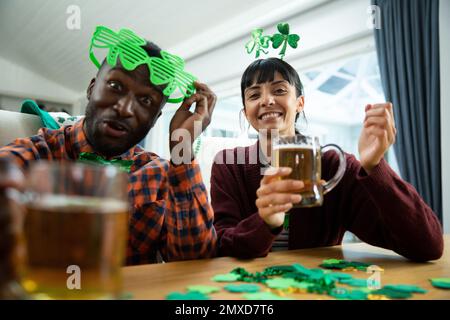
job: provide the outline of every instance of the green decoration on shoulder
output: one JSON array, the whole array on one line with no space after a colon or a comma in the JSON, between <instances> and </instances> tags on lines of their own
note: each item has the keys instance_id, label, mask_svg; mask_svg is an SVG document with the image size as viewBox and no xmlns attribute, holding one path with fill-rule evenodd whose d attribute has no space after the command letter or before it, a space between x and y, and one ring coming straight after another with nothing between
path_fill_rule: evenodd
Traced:
<instances>
[{"instance_id":1,"label":"green decoration on shoulder","mask_svg":"<svg viewBox=\"0 0 450 320\"><path fill-rule=\"evenodd\" d=\"M147 42L145 39L138 36L132 31L127 29L122 29L117 33L106 27L102 26L97 26L92 38L89 53L91 60L97 68L102 67L94 52L94 48L101 49L107 49L106 61L112 67L116 66L119 58L124 69L131 71L141 65L147 65L149 69L151 83L156 86L161 85L167 85L162 94L168 97L167 101L171 103L178 103L191 96L195 91L194 81L197 79L194 76L184 71L185 63L183 59L166 51L160 51L161 57L150 57L143 47ZM177 90L181 96L177 98L170 98Z\"/></svg>"},{"instance_id":2,"label":"green decoration on shoulder","mask_svg":"<svg viewBox=\"0 0 450 320\"><path fill-rule=\"evenodd\" d=\"M41 109L35 101L30 99L27 99L22 102L21 111L19 112L23 113L35 115L39 116L41 120L43 127L55 130L60 128L60 126L52 117L47 111Z\"/></svg>"},{"instance_id":3,"label":"green decoration on shoulder","mask_svg":"<svg viewBox=\"0 0 450 320\"><path fill-rule=\"evenodd\" d=\"M268 36L263 36L263 29L259 28L252 31L252 40L249 41L246 45L247 53L250 54L254 51L255 51L256 57L255 55L256 60L260 55L260 51L266 54L269 53L263 49L269 49L269 43L272 37Z\"/></svg>"},{"instance_id":4,"label":"green decoration on shoulder","mask_svg":"<svg viewBox=\"0 0 450 320\"><path fill-rule=\"evenodd\" d=\"M111 165L118 167L121 170L125 172L129 173L133 164L133 160L121 160L119 159L107 160L101 156L100 156L93 153L82 152L84 153L80 153L78 161L84 163L89 164L100 165L104 166Z\"/></svg>"}]
</instances>

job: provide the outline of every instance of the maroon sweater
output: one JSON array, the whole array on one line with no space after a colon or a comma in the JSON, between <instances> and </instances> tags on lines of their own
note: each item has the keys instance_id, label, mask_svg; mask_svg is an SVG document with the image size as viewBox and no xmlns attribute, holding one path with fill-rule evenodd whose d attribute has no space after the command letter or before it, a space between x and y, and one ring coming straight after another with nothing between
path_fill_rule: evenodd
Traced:
<instances>
[{"instance_id":1,"label":"maroon sweater","mask_svg":"<svg viewBox=\"0 0 450 320\"><path fill-rule=\"evenodd\" d=\"M323 206L312 208L295 208L290 211L289 249L296 249L340 245L345 232L350 231L362 240L372 245L390 249L411 260L422 261L439 259L443 251L443 242L442 229L439 221L434 213L418 194L414 187L402 180L389 166L384 160L368 176L354 156L346 154L346 171L338 186L325 196ZM260 217L256 205L256 191L260 185L262 165L249 163L249 152L258 152L258 143L249 147L233 149L235 159L239 159L236 155L240 152L245 152L245 164L226 164L225 151L219 152L212 167L211 184L211 198L215 216L214 224L218 234L220 255L247 258L266 256L270 250L275 237L281 232L282 228L271 230ZM327 181L334 175L338 166L338 156L333 152L326 152L322 159L322 178Z\"/></svg>"}]
</instances>

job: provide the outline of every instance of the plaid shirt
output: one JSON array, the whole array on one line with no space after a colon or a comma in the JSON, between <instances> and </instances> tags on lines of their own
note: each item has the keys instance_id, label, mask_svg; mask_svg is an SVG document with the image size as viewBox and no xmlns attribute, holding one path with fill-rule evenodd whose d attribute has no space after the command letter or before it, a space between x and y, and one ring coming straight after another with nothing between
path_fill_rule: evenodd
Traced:
<instances>
[{"instance_id":1,"label":"plaid shirt","mask_svg":"<svg viewBox=\"0 0 450 320\"><path fill-rule=\"evenodd\" d=\"M162 255L164 260L169 261L210 257L215 255L216 245L216 233L213 226L213 212L207 198L207 193L201 176L199 167L195 160L190 164L176 166L152 153L146 152L139 146L135 146L117 158L124 160L134 160L130 172L128 190L133 208L130 218L129 233L129 240L127 250L127 264L138 264L155 262L158 250ZM83 129L84 120L80 120L72 126L66 126L56 130L52 130L44 128L40 129L37 135L27 138L17 139L7 146L0 148L0 157L12 159L22 168L26 169L31 161L38 160L77 160L81 152L95 152L88 142Z\"/></svg>"}]
</instances>

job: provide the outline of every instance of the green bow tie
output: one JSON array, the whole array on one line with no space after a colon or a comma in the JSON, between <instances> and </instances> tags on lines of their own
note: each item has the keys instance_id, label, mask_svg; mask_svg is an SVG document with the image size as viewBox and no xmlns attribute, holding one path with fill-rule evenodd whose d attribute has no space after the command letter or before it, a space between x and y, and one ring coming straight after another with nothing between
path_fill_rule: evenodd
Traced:
<instances>
[{"instance_id":1,"label":"green bow tie","mask_svg":"<svg viewBox=\"0 0 450 320\"><path fill-rule=\"evenodd\" d=\"M91 164L104 165L102 166L112 165L118 167L119 169L129 173L133 162L132 160L121 160L119 159L107 160L103 157L92 153L83 152L82 154L81 152L78 160L81 162Z\"/></svg>"}]
</instances>

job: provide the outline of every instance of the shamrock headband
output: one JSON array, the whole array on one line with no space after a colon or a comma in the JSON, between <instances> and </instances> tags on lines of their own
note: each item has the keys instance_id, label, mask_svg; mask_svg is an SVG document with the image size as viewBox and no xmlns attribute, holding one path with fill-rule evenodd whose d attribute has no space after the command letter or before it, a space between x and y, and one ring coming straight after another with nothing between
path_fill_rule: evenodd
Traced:
<instances>
[{"instance_id":1,"label":"shamrock headband","mask_svg":"<svg viewBox=\"0 0 450 320\"><path fill-rule=\"evenodd\" d=\"M103 49L108 49L108 53L106 59L107 63L112 67L116 66L118 57L125 70L132 71L137 67L144 64L148 66L150 74L150 82L155 85L167 85L163 92L164 95L168 97L167 101L170 103L178 103L190 96L195 92L194 81L197 79L192 75L184 71L184 67L185 63L183 59L166 51L160 51L161 57L150 57L143 47L147 44L146 40L136 35L133 31L126 29L122 29L117 33L106 27L102 26L97 26L92 38L89 51L91 60L97 68L102 67L94 53L94 48ZM177 90L182 96L175 98L169 98Z\"/></svg>"},{"instance_id":2,"label":"shamrock headband","mask_svg":"<svg viewBox=\"0 0 450 320\"><path fill-rule=\"evenodd\" d=\"M296 49L298 45L298 41L300 40L300 36L296 34L289 34L290 28L288 23L280 23L276 26L279 32L271 36L263 36L263 29L259 28L252 31L252 38L246 45L247 53L250 54L255 50L256 56L255 58L259 58L261 52L268 55L268 52L264 49L268 49L271 41L274 49L282 48L279 53L281 61L284 58L288 44L292 48Z\"/></svg>"}]
</instances>

